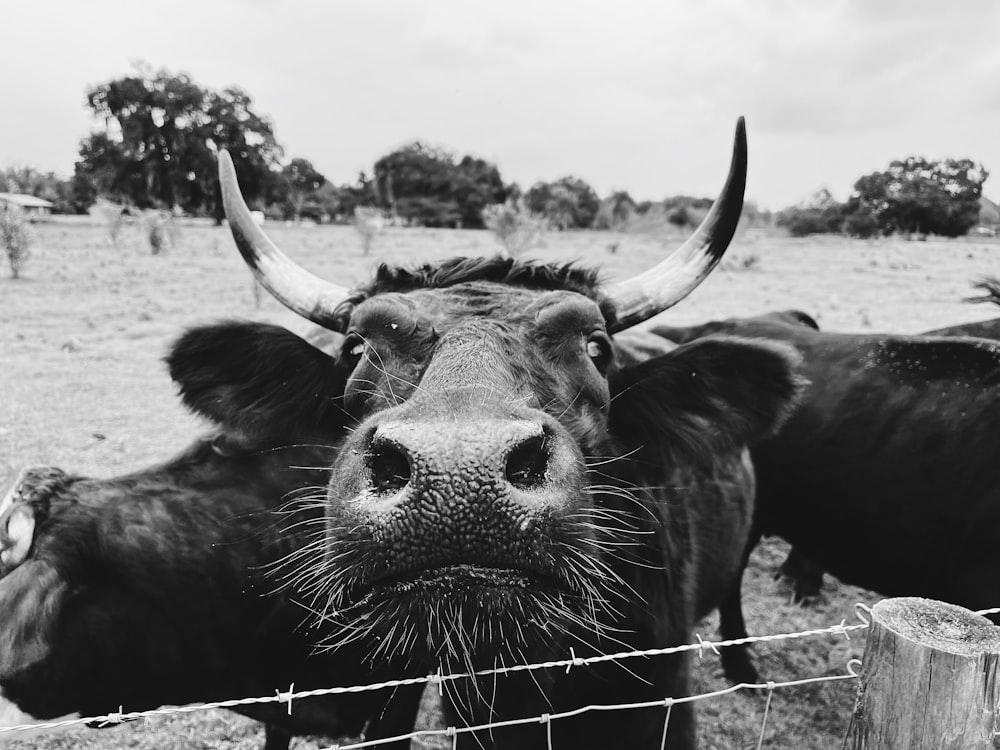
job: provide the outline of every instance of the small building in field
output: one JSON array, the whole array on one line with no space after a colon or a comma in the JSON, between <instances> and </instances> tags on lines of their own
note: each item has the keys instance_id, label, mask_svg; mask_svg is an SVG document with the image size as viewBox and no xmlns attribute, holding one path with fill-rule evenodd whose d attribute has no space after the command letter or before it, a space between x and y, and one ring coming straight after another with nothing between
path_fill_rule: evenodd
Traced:
<instances>
[{"instance_id":1,"label":"small building in field","mask_svg":"<svg viewBox=\"0 0 1000 750\"><path fill-rule=\"evenodd\" d=\"M46 200L25 194L7 193L0 192L0 211L7 211L12 207L22 210L29 220L34 221L48 217L54 204Z\"/></svg>"}]
</instances>

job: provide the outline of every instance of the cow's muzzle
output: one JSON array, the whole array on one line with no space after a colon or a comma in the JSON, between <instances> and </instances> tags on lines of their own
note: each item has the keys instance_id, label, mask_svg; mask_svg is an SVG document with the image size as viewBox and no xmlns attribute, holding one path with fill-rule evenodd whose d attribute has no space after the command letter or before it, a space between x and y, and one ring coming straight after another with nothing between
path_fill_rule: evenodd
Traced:
<instances>
[{"instance_id":1,"label":"cow's muzzle","mask_svg":"<svg viewBox=\"0 0 1000 750\"><path fill-rule=\"evenodd\" d=\"M371 545L369 572L359 584L365 593L382 588L397 593L418 588L447 590L464 587L549 587L561 585L559 545L569 543L565 520L580 503L585 467L578 449L558 422L541 411L526 409L510 414L487 414L465 419L449 409L438 409L429 417L419 415L420 409L403 407L378 414L355 432L335 470L329 493L331 528L364 528Z\"/></svg>"}]
</instances>

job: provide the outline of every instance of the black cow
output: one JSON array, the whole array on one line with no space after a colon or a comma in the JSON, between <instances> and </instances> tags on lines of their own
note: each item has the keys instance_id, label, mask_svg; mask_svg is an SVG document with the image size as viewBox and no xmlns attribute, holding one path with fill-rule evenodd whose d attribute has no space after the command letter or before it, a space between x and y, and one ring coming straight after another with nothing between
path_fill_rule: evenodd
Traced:
<instances>
[{"instance_id":1,"label":"black cow","mask_svg":"<svg viewBox=\"0 0 1000 750\"><path fill-rule=\"evenodd\" d=\"M303 628L305 611L281 585L282 562L310 543L322 527L322 509L316 498L328 479L331 451L301 447L268 450L248 449L229 436L198 440L180 455L161 466L111 479L88 479L46 467L26 471L0 507L0 696L40 720L78 712L85 716L150 709L163 705L274 695L276 690L300 690L372 682L373 668L343 653L313 654L314 636ZM357 735L371 719L368 735L383 737L412 728L419 700L412 692L397 695L391 711L384 716L385 692L298 700L291 705L263 704L237 710L267 723L267 750L287 748L292 734Z\"/></svg>"},{"instance_id":2,"label":"black cow","mask_svg":"<svg viewBox=\"0 0 1000 750\"><path fill-rule=\"evenodd\" d=\"M794 311L752 318L718 321L688 328L656 327L653 332L682 345L718 336L738 336L793 345L803 356L801 373L809 382L800 404L776 436L754 445L752 454L758 480L755 544L761 533L778 534L806 554L809 560L842 580L889 596L914 595L949 601L974 609L996 606L1000 601L993 528L1000 520L1000 408L1000 344L986 339L820 332L808 315ZM723 637L738 638L746 635L737 589L720 612ZM727 676L736 682L756 679L755 670L743 650L727 649L723 655Z\"/></svg>"},{"instance_id":3,"label":"black cow","mask_svg":"<svg viewBox=\"0 0 1000 750\"><path fill-rule=\"evenodd\" d=\"M388 664L401 675L489 668L553 658L686 643L696 620L716 606L732 584L750 528L754 482L745 444L773 432L798 392L790 348L729 339L704 342L653 356L616 345L612 335L648 318L685 297L717 262L739 219L745 168L745 142L741 121L727 187L693 238L660 265L635 278L604 288L582 268L502 259L459 259L409 270L382 266L371 283L350 293L311 276L274 247L247 215L227 155L220 160L224 202L237 245L262 285L297 313L347 336L339 358L308 362L311 348L266 325L190 330L169 359L187 404L210 418L248 433L278 423L320 435L339 449L327 493L325 549L302 561L301 583L313 600L329 647L365 646L375 662ZM687 658L674 656L564 670L551 670L445 683L449 717L467 724L534 716L600 703L659 700L688 693ZM462 747L547 747L547 729L554 747L660 747L664 711L657 709L626 713L587 713L551 724L500 728L457 737ZM690 703L674 706L667 746L688 749L695 744ZM284 396L262 403L276 387ZM347 415L349 429L335 425Z\"/></svg>"},{"instance_id":4,"label":"black cow","mask_svg":"<svg viewBox=\"0 0 1000 750\"><path fill-rule=\"evenodd\" d=\"M798 602L808 602L818 596L821 589L824 570L796 548L792 548L779 568L778 575L791 581L793 586L793 599ZM1000 339L1000 317L983 320L924 331L921 336L965 337L982 338L994 340ZM990 303L1000 306L1000 279L993 277L984 277L972 285L982 294L968 297L964 300L973 303ZM800 323L819 330L817 322L805 313L797 310L792 310L779 313L770 313L763 318L795 324ZM687 338L685 334L673 333L677 336Z\"/></svg>"},{"instance_id":5,"label":"black cow","mask_svg":"<svg viewBox=\"0 0 1000 750\"><path fill-rule=\"evenodd\" d=\"M821 590L824 570L813 562L797 548L792 548L777 572L780 577L790 580L793 586L793 600L806 603L818 596ZM922 336L966 337L983 338L995 340L1000 339L1000 318L990 319L955 325L923 332ZM1000 305L1000 280L993 278L985 278L974 284L974 287L982 290L983 294L967 298L966 301L975 303L988 302ZM785 316L799 316L804 323L818 329L818 325L805 314L797 311L791 311Z\"/></svg>"}]
</instances>

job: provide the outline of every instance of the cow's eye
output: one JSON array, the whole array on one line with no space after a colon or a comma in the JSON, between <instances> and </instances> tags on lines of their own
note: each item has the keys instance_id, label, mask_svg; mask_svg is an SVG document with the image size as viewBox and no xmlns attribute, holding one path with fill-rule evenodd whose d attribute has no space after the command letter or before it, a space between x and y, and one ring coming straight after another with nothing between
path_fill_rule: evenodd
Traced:
<instances>
[{"instance_id":1,"label":"cow's eye","mask_svg":"<svg viewBox=\"0 0 1000 750\"><path fill-rule=\"evenodd\" d=\"M342 349L344 357L353 360L359 359L364 352L366 347L366 343L360 335L352 333L347 336Z\"/></svg>"},{"instance_id":2,"label":"cow's eye","mask_svg":"<svg viewBox=\"0 0 1000 750\"><path fill-rule=\"evenodd\" d=\"M594 333L586 340L586 351L588 356L594 363L600 372L605 372L611 360L612 351L610 342L607 336L603 333Z\"/></svg>"}]
</instances>

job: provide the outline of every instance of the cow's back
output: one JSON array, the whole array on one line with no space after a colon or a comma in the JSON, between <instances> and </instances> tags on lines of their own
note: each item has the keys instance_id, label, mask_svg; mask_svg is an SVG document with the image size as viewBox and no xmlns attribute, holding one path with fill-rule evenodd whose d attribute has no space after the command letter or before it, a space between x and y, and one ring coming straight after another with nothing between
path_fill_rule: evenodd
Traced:
<instances>
[{"instance_id":1,"label":"cow's back","mask_svg":"<svg viewBox=\"0 0 1000 750\"><path fill-rule=\"evenodd\" d=\"M762 442L752 450L758 476L761 517L764 529L789 539L843 580L862 584L888 594L939 596L954 601L965 571L984 555L982 530L1000 522L1000 464L994 460L1000 447L1000 347L989 341L918 337L838 335L788 327L782 334L804 354L803 373L811 381L799 408L776 437ZM978 606L970 592L965 603Z\"/></svg>"}]
</instances>

